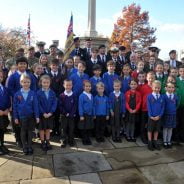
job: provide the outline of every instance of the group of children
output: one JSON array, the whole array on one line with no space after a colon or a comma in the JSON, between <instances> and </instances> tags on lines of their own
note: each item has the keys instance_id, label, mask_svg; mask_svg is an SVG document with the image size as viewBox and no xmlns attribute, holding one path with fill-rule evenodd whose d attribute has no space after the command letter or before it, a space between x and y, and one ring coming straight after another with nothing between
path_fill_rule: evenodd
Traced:
<instances>
[{"instance_id":1,"label":"group of children","mask_svg":"<svg viewBox=\"0 0 184 184\"><path fill-rule=\"evenodd\" d=\"M8 153L8 149L4 145L4 133L6 128L9 123L8 115L10 112L12 119L12 124L17 143L23 147L24 154L33 154L32 143L32 138L35 127L39 130L39 134L41 142L41 148L45 151L52 149L50 142L50 135L51 129L56 132L61 130L63 142L61 147L66 147L67 143L71 146L75 145L74 137L76 132L82 139L83 145L92 145L90 137L95 132L96 142L104 142L105 130L111 133L113 142L122 143L122 133L126 137L127 141L136 141L136 136L140 134L143 143L148 143L148 150L160 149L158 142L158 134L162 128L163 142L164 148L172 148L172 133L174 128L176 128L175 136L180 136L182 129L181 123L177 123L177 113L182 114L184 97L183 93L184 85L184 66L180 65L178 78L178 68L170 68L170 75L166 76L164 72L164 63L157 63L153 69L145 73L144 62L140 61L136 64L136 69L132 72L130 64L124 64L122 68L122 73L120 76L115 73L116 63L111 60L107 62L107 72L103 73L100 65L96 64L93 67L93 76L90 78L85 72L86 66L84 62L80 61L77 64L77 68L66 69L68 75L64 75L59 67L59 60L53 59L50 64L50 73L44 72L42 64L35 64L33 67L33 74L27 70L28 63L26 57L21 57L16 60L17 67L17 71L8 78L7 89L3 84L3 72L0 70L0 154Z\"/></svg>"}]
</instances>

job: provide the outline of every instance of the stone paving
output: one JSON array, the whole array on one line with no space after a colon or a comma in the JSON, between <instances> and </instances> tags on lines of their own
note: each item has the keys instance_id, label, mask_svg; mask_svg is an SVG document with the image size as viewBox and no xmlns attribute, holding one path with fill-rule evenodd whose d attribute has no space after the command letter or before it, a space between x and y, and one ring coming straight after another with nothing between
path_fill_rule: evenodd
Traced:
<instances>
[{"instance_id":1,"label":"stone paving","mask_svg":"<svg viewBox=\"0 0 184 184\"><path fill-rule=\"evenodd\" d=\"M98 143L93 139L93 146L83 146L80 139L76 139L76 146L71 148L69 147L61 149L59 140L52 141L53 149L47 152L43 152L40 148L39 140L34 142L34 156L24 156L21 151L15 146L14 137L10 134L6 134L5 140L8 147L11 151L10 155L0 157L0 183L7 184L152 184L184 184L184 146L182 145L173 147L173 149L157 151L149 152L143 143L138 139L136 143L129 143L124 138L122 143L115 143L109 138L107 138L105 143Z\"/></svg>"}]
</instances>

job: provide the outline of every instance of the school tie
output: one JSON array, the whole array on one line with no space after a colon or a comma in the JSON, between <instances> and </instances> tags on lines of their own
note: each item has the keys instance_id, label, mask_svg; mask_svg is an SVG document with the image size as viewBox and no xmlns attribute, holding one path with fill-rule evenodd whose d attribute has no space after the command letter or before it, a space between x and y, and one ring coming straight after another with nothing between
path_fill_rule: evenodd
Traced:
<instances>
[{"instance_id":1,"label":"school tie","mask_svg":"<svg viewBox=\"0 0 184 184\"><path fill-rule=\"evenodd\" d=\"M169 99L172 100L172 95L169 95Z\"/></svg>"},{"instance_id":2,"label":"school tie","mask_svg":"<svg viewBox=\"0 0 184 184\"><path fill-rule=\"evenodd\" d=\"M0 95L3 95L3 90L1 86L0 87Z\"/></svg>"},{"instance_id":3,"label":"school tie","mask_svg":"<svg viewBox=\"0 0 184 184\"><path fill-rule=\"evenodd\" d=\"M102 56L102 62L105 62L104 56Z\"/></svg>"},{"instance_id":4,"label":"school tie","mask_svg":"<svg viewBox=\"0 0 184 184\"><path fill-rule=\"evenodd\" d=\"M156 100L158 100L159 96L160 95L156 94Z\"/></svg>"},{"instance_id":5,"label":"school tie","mask_svg":"<svg viewBox=\"0 0 184 184\"><path fill-rule=\"evenodd\" d=\"M87 52L89 56L90 54L90 48L87 48Z\"/></svg>"},{"instance_id":6,"label":"school tie","mask_svg":"<svg viewBox=\"0 0 184 184\"><path fill-rule=\"evenodd\" d=\"M55 72L54 75L55 78L57 76Z\"/></svg>"}]
</instances>

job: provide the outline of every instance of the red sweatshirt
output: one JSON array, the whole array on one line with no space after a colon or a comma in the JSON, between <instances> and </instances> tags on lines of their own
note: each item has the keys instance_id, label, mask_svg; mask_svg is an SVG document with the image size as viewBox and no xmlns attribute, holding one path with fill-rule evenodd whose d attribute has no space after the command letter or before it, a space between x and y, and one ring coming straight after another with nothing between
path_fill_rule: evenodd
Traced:
<instances>
[{"instance_id":1,"label":"red sweatshirt","mask_svg":"<svg viewBox=\"0 0 184 184\"><path fill-rule=\"evenodd\" d=\"M141 94L136 90L137 91L128 90L125 94L126 104L126 108L129 112L131 108L130 108L129 104L130 96L133 94L137 95L136 96L136 109L135 107L136 112L138 112L141 106Z\"/></svg>"}]
</instances>

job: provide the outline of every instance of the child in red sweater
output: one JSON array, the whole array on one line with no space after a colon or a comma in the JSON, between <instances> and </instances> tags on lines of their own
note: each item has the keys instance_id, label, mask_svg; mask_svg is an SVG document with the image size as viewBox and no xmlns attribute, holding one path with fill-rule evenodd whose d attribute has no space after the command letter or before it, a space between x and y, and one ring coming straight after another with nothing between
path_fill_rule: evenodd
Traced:
<instances>
[{"instance_id":1,"label":"child in red sweater","mask_svg":"<svg viewBox=\"0 0 184 184\"><path fill-rule=\"evenodd\" d=\"M131 77L137 79L139 73L142 72L143 72L144 68L144 62L143 61L139 61L137 64L137 70L135 70L131 73Z\"/></svg>"},{"instance_id":2,"label":"child in red sweater","mask_svg":"<svg viewBox=\"0 0 184 184\"><path fill-rule=\"evenodd\" d=\"M148 72L146 77L147 81L147 83L138 89L141 94L142 99L141 112L141 130L140 135L141 133L141 139L144 144L147 144L147 130L146 130L148 119L147 101L147 96L152 93L152 84L155 79L155 75L154 72L150 71L151 72Z\"/></svg>"},{"instance_id":3,"label":"child in red sweater","mask_svg":"<svg viewBox=\"0 0 184 184\"><path fill-rule=\"evenodd\" d=\"M128 120L126 130L126 135L127 141L130 141L135 142L136 140L134 136L135 125L137 114L141 106L141 95L136 89L138 85L136 80L134 79L133 78L130 82L130 90L126 92L125 96L126 100L126 108L128 112Z\"/></svg>"}]
</instances>

